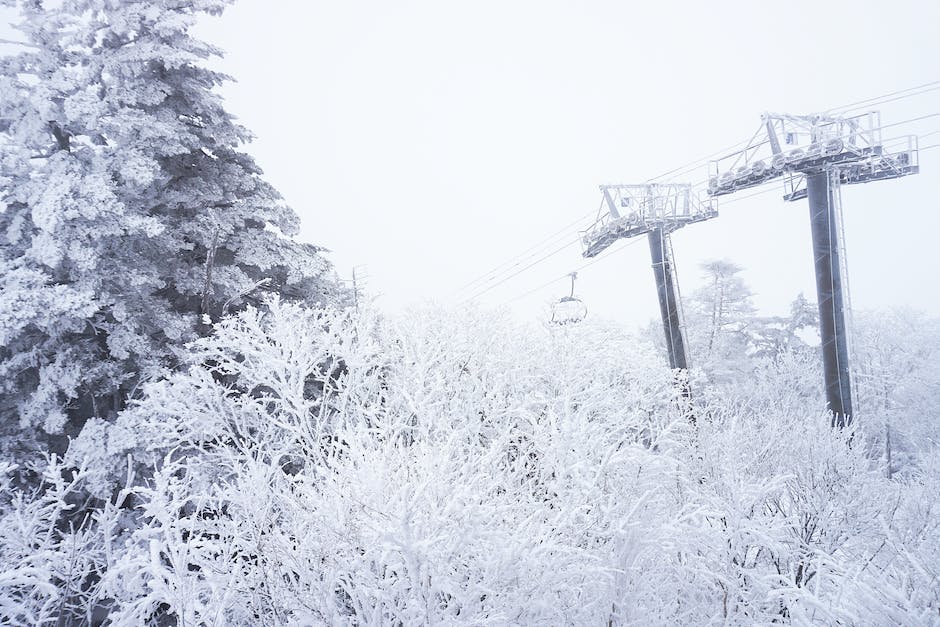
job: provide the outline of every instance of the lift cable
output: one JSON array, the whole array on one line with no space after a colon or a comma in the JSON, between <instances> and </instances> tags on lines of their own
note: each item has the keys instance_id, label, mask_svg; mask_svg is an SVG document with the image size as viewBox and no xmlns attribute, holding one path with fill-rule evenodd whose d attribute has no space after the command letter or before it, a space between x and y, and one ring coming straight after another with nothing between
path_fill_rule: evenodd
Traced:
<instances>
[{"instance_id":1,"label":"lift cable","mask_svg":"<svg viewBox=\"0 0 940 627\"><path fill-rule=\"evenodd\" d=\"M452 297L460 297L469 293L474 293L503 278L517 269L524 264L567 241L572 238L571 227L567 227L564 231L553 238L539 243L531 248L527 252L509 260L485 275L481 275L453 293Z\"/></svg>"},{"instance_id":2,"label":"lift cable","mask_svg":"<svg viewBox=\"0 0 940 627\"><path fill-rule=\"evenodd\" d=\"M875 131L879 131L885 129L894 127L919 121L926 119L940 116L940 112L933 112L917 117L885 125L880 126L873 129Z\"/></svg>"},{"instance_id":3,"label":"lift cable","mask_svg":"<svg viewBox=\"0 0 940 627\"><path fill-rule=\"evenodd\" d=\"M637 239L625 240L626 243L617 247L611 247L609 250L572 270L572 272L579 272L641 241L638 237ZM571 272L568 272L559 276L553 278L540 285L514 297L501 304L506 305L526 297L557 282L570 276Z\"/></svg>"},{"instance_id":4,"label":"lift cable","mask_svg":"<svg viewBox=\"0 0 940 627\"><path fill-rule=\"evenodd\" d=\"M862 100L826 110L824 113L833 113L837 112L842 113L862 109L919 95L940 89L940 80L913 87Z\"/></svg>"},{"instance_id":5,"label":"lift cable","mask_svg":"<svg viewBox=\"0 0 940 627\"><path fill-rule=\"evenodd\" d=\"M509 275L492 285L488 286L471 296L463 300L458 304L463 305L477 299L484 294L492 290L529 269L554 256L572 246L580 243L580 238L575 238L559 247Z\"/></svg>"},{"instance_id":6,"label":"lift cable","mask_svg":"<svg viewBox=\"0 0 940 627\"><path fill-rule=\"evenodd\" d=\"M570 234L570 229L582 223L593 215L594 210L576 219L550 235L534 244L517 255L496 266L487 272L468 282L456 290L453 294L455 296L460 293L482 286L480 284L498 279L501 275L511 271L524 262L542 252L550 246L558 243L562 236Z\"/></svg>"},{"instance_id":7,"label":"lift cable","mask_svg":"<svg viewBox=\"0 0 940 627\"><path fill-rule=\"evenodd\" d=\"M743 140L724 148L716 151L702 158L697 159L652 178L646 180L645 183L651 183L663 179L667 176L697 169L703 164L707 163L711 158L722 155L739 147L747 145L748 140Z\"/></svg>"},{"instance_id":8,"label":"lift cable","mask_svg":"<svg viewBox=\"0 0 940 627\"><path fill-rule=\"evenodd\" d=\"M528 259L537 255L545 249L558 243L562 238L570 236L570 229L590 218L593 212L591 212L566 225L557 231L537 242L522 252L498 265L487 272L468 282L455 291L455 294L469 289L487 281L491 281L503 274L510 271Z\"/></svg>"}]
</instances>

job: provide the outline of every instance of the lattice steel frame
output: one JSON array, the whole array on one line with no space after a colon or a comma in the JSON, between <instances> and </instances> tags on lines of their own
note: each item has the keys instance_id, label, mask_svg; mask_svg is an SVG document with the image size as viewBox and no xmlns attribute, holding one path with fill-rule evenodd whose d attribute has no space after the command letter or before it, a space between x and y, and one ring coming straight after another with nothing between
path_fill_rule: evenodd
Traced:
<instances>
[{"instance_id":1,"label":"lattice steel frame","mask_svg":"<svg viewBox=\"0 0 940 627\"><path fill-rule=\"evenodd\" d=\"M654 229L660 229L665 233L670 233L685 225L713 218L718 215L715 201L703 202L693 193L691 184L660 183L656 184L614 185L601 185L602 199L596 222L580 234L585 257L594 257L621 238L629 238L648 233Z\"/></svg>"}]
</instances>

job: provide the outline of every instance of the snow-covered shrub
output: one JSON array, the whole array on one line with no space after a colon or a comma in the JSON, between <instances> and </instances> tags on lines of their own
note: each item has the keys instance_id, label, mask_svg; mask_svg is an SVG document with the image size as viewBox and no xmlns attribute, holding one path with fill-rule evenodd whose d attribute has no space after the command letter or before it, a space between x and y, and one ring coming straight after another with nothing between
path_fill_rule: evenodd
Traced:
<instances>
[{"instance_id":1,"label":"snow-covered shrub","mask_svg":"<svg viewBox=\"0 0 940 627\"><path fill-rule=\"evenodd\" d=\"M127 493L119 493L118 498L91 509L84 486L88 475L83 469L71 468L55 457L49 457L43 466L33 470L42 476L37 486L23 490L15 485L15 466L0 462L0 623L7 625L98 624L109 602L100 592L100 577L108 568L119 539L123 515L118 505Z\"/></svg>"},{"instance_id":2,"label":"snow-covered shrub","mask_svg":"<svg viewBox=\"0 0 940 627\"><path fill-rule=\"evenodd\" d=\"M925 624L940 606L935 588L914 557L934 553L940 545L937 522L928 510L899 515L900 508L912 508L921 500L922 490L939 486L936 475L913 482L892 482L885 477L881 465L871 460L862 430L833 431L826 414L749 414L718 412L718 417L701 428L702 480L696 491L703 513L695 539L696 552L688 559L703 576L703 586L711 577L721 602L719 608L712 602L711 613L758 622L787 618L799 624ZM908 540L891 542L907 524L919 528Z\"/></svg>"},{"instance_id":3,"label":"snow-covered shrub","mask_svg":"<svg viewBox=\"0 0 940 627\"><path fill-rule=\"evenodd\" d=\"M650 346L613 326L523 327L498 314L424 309L393 318L274 302L224 320L188 348L185 369L144 387L143 396L107 428L91 421L65 457L100 506L73 534L62 512L42 518L35 513L56 501L57 487L7 504L3 525L22 517L45 522L23 527L28 537L53 528L46 561L62 574L69 546L86 547L72 579L48 569L5 590L5 602L21 616L49 616L63 598L72 612L97 607L114 624L551 624L932 624L940 611L935 563L940 559L940 530L932 496L940 490L940 463L925 455L907 472L888 476L882 456L873 455L863 419L853 431L832 430L813 388L816 373L808 352L781 352L753 368L747 384L695 382L695 425L682 414L670 373ZM27 554L6 551L2 571L30 566Z\"/></svg>"},{"instance_id":4,"label":"snow-covered shrub","mask_svg":"<svg viewBox=\"0 0 940 627\"><path fill-rule=\"evenodd\" d=\"M227 623L277 622L430 622L563 624L605 621L634 611L631 589L647 594L645 569L658 562L664 544L646 520L673 516L676 458L690 433L673 405L670 376L645 349L630 347L630 339L592 330L536 331L517 329L499 317L476 314L457 319L432 310L391 322L272 302L269 311L252 310L222 322L214 335L191 345L190 369L148 387L145 400L123 414L102 444L116 461L129 455L139 464L156 464L153 481L135 492L142 502L142 524L101 584L115 601L114 619L134 623L164 611L186 622ZM90 473L102 480L113 468L89 455ZM103 446L95 439L85 447L89 453ZM623 353L637 356L630 367Z\"/></svg>"}]
</instances>

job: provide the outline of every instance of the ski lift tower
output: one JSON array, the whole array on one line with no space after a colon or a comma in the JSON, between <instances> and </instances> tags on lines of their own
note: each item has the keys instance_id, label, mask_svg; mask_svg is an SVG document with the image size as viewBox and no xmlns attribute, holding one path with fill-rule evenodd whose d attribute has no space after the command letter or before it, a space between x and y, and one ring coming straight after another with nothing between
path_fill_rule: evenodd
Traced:
<instances>
[{"instance_id":1,"label":"ski lift tower","mask_svg":"<svg viewBox=\"0 0 940 627\"><path fill-rule=\"evenodd\" d=\"M905 136L886 143L882 141L880 117L877 111L848 117L821 115L799 116L764 113L759 129L744 148L711 162L709 166L708 193L712 198L782 179L784 184L784 201L808 199L820 321L826 394L833 426L844 427L851 423L853 411L845 314L848 292L842 287L847 278L842 229L841 186L901 177L919 172L916 136Z\"/></svg>"},{"instance_id":2,"label":"ski lift tower","mask_svg":"<svg viewBox=\"0 0 940 627\"><path fill-rule=\"evenodd\" d=\"M648 238L666 342L669 366L674 370L684 371L680 378L682 395L687 399L691 396L687 375L689 361L683 335L683 329L670 233L686 225L718 216L713 200L703 204L693 192L691 184L666 184L601 185L602 199L596 222L581 234L584 257L594 257L621 238L630 238L646 234Z\"/></svg>"}]
</instances>

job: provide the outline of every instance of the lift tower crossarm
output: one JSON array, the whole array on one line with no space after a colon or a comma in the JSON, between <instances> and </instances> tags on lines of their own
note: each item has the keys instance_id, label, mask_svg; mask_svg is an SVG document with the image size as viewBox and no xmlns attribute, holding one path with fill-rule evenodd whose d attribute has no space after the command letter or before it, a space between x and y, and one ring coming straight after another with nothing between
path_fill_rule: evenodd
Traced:
<instances>
[{"instance_id":1,"label":"lift tower crossarm","mask_svg":"<svg viewBox=\"0 0 940 627\"><path fill-rule=\"evenodd\" d=\"M800 176L839 166L841 184L854 184L918 173L916 137L906 136L892 141L893 151L887 151L881 137L880 118L878 112L869 112L846 118L819 115L797 116L784 114L764 113L759 131L745 147L709 163L708 196L715 197L758 186L782 178L785 184L785 200L805 198L805 189L798 186L805 181Z\"/></svg>"},{"instance_id":2,"label":"lift tower crossarm","mask_svg":"<svg viewBox=\"0 0 940 627\"><path fill-rule=\"evenodd\" d=\"M648 233L658 227L668 234L684 225L709 219L718 216L714 201L702 203L693 192L690 184L663 183L665 184L607 185L599 186L603 197L595 223L580 234L585 258L595 257L621 238L629 238Z\"/></svg>"}]
</instances>

